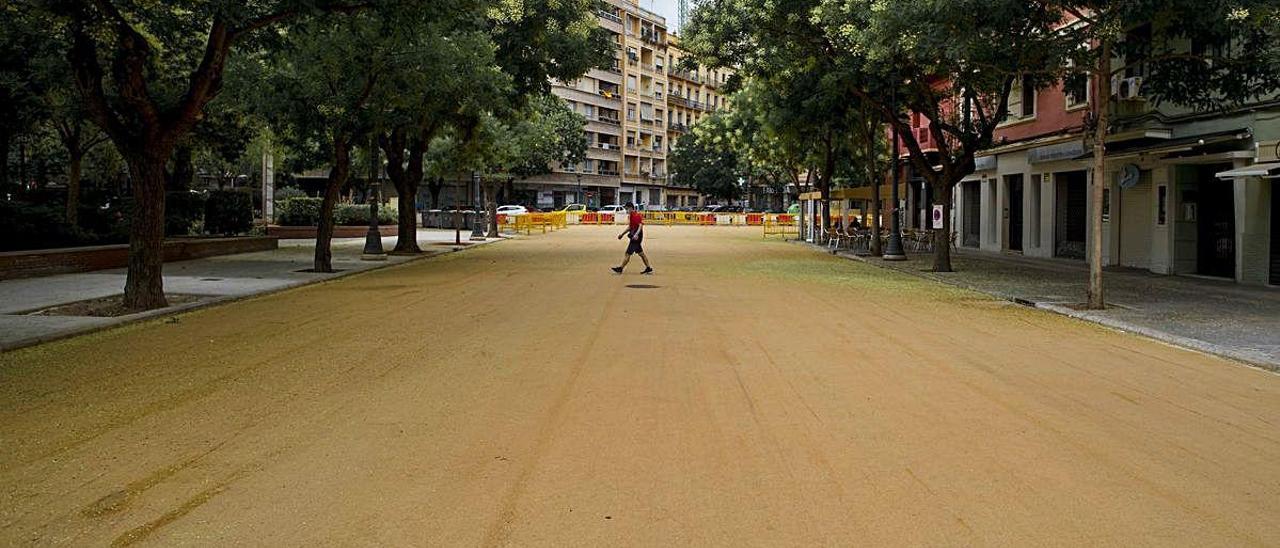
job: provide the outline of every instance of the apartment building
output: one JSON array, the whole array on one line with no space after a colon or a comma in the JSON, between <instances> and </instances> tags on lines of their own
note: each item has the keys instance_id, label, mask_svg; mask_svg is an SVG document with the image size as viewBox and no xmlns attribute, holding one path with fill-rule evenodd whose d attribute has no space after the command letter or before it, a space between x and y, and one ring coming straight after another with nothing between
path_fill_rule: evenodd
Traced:
<instances>
[{"instance_id":1,"label":"apartment building","mask_svg":"<svg viewBox=\"0 0 1280 548\"><path fill-rule=\"evenodd\" d=\"M601 27L609 31L616 46L615 57L611 68L591 70L583 77L571 82L553 82L553 93L565 100L572 109L587 118L586 134L588 146L587 160L577 165L554 166L551 174L516 183L509 201L545 207L560 207L571 202L596 206L626 202L659 203L666 178L666 128L665 123L668 55L666 19L627 0L602 0L597 11L597 19Z\"/></svg>"},{"instance_id":2,"label":"apartment building","mask_svg":"<svg viewBox=\"0 0 1280 548\"><path fill-rule=\"evenodd\" d=\"M1280 285L1280 109L1280 96L1267 97L1228 111L1202 112L1148 101L1142 91L1140 66L1101 87L1111 94L1112 133L1108 138L1102 212L1103 264L1141 269L1160 274L1209 276L1252 285ZM1049 258L1086 260L1091 208L1088 191L1093 187L1091 136L1085 130L1086 113L1093 107L1096 85L1081 83L1044 89L1015 86L1010 97L1010 115L996 131L997 146L978 155L976 171L959 184L951 207L959 245L990 252ZM909 223L923 227L930 198L928 188L909 178ZM918 116L915 130L927 135L927 121Z\"/></svg>"},{"instance_id":3,"label":"apartment building","mask_svg":"<svg viewBox=\"0 0 1280 548\"><path fill-rule=\"evenodd\" d=\"M669 39L669 57L667 109L668 152L676 146L680 137L688 133L693 125L714 111L728 106L728 98L723 89L732 73L729 69L718 69L710 70L700 67L687 70L679 68L686 54L680 49L678 37L672 34ZM692 190L668 185L665 196L665 205L672 210L703 205L701 197Z\"/></svg>"},{"instance_id":4,"label":"apartment building","mask_svg":"<svg viewBox=\"0 0 1280 548\"><path fill-rule=\"evenodd\" d=\"M617 52L612 66L607 69L594 69L574 82L553 82L552 92L566 101L571 109L587 118L586 134L588 145L587 160L577 165L554 166L552 174L514 183L505 200L544 207L560 207L569 203L582 203L593 206L630 202L677 207L700 205L702 201L695 191L670 185L668 155L678 136L712 110L726 106L726 99L720 88L728 79L728 72L699 69L687 72L675 70L675 64L682 56L674 36L668 32L665 18L628 0L601 0L597 13L598 24L611 33Z\"/></svg>"}]
</instances>

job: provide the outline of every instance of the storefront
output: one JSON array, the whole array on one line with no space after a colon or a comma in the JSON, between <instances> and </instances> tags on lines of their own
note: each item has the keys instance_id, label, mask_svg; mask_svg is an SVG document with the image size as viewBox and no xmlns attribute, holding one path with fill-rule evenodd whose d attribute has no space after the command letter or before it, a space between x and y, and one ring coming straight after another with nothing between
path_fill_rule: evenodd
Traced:
<instances>
[{"instance_id":1,"label":"storefront","mask_svg":"<svg viewBox=\"0 0 1280 548\"><path fill-rule=\"evenodd\" d=\"M1236 255L1242 263L1238 269L1243 282L1280 285L1280 140L1260 141L1256 146L1256 157L1254 162L1214 173L1220 184L1233 189L1233 194L1241 202L1239 221L1233 228L1240 243Z\"/></svg>"}]
</instances>

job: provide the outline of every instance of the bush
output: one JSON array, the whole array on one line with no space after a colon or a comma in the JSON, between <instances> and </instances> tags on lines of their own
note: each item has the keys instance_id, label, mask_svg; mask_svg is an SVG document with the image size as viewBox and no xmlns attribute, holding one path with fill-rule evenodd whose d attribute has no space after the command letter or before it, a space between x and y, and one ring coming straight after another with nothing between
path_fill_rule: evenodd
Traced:
<instances>
[{"instance_id":1,"label":"bush","mask_svg":"<svg viewBox=\"0 0 1280 548\"><path fill-rule=\"evenodd\" d=\"M279 202L293 198L307 197L306 192L296 187L282 187L276 189L274 193L274 201Z\"/></svg>"},{"instance_id":2,"label":"bush","mask_svg":"<svg viewBox=\"0 0 1280 548\"><path fill-rule=\"evenodd\" d=\"M117 242L105 242L97 235L66 223L64 209L60 207L28 204L21 202L0 201L0 251L10 251L83 246Z\"/></svg>"},{"instance_id":3,"label":"bush","mask_svg":"<svg viewBox=\"0 0 1280 548\"><path fill-rule=\"evenodd\" d=\"M367 225L369 221L369 214L370 206L366 204L338 204L335 209L334 216L336 225L351 226ZM380 204L378 211L378 219L380 224L385 225L395 224L397 220L397 209L393 206L389 207L385 204Z\"/></svg>"},{"instance_id":4,"label":"bush","mask_svg":"<svg viewBox=\"0 0 1280 548\"><path fill-rule=\"evenodd\" d=\"M319 221L322 198L302 197L291 197L280 201L275 206L275 215L277 224L284 226L317 226Z\"/></svg>"},{"instance_id":5,"label":"bush","mask_svg":"<svg viewBox=\"0 0 1280 548\"><path fill-rule=\"evenodd\" d=\"M166 192L165 203L165 236L181 236L198 233L197 226L203 220L205 213L205 196L197 192L183 191Z\"/></svg>"},{"instance_id":6,"label":"bush","mask_svg":"<svg viewBox=\"0 0 1280 548\"><path fill-rule=\"evenodd\" d=\"M253 202L251 193L240 190L216 190L210 192L205 205L205 228L208 233L215 234L229 235L246 233L252 228L253 216Z\"/></svg>"}]
</instances>

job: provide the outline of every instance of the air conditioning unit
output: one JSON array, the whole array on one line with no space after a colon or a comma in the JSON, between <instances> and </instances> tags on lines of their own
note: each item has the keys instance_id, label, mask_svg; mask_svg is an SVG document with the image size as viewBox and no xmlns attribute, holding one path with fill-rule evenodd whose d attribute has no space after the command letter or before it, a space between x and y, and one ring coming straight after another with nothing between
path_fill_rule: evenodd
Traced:
<instances>
[{"instance_id":1,"label":"air conditioning unit","mask_svg":"<svg viewBox=\"0 0 1280 548\"><path fill-rule=\"evenodd\" d=\"M600 148L607 150L610 148L610 147L609 143L600 143Z\"/></svg>"},{"instance_id":2,"label":"air conditioning unit","mask_svg":"<svg viewBox=\"0 0 1280 548\"><path fill-rule=\"evenodd\" d=\"M1120 79L1114 93L1120 100L1134 100L1142 98L1141 92L1141 88L1143 81L1143 77L1131 77Z\"/></svg>"}]
</instances>

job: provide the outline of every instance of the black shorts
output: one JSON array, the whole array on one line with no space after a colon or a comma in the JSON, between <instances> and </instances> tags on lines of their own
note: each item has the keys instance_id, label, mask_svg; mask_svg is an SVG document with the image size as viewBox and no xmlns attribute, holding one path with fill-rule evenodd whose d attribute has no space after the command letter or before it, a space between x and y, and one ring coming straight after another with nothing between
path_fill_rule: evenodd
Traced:
<instances>
[{"instance_id":1,"label":"black shorts","mask_svg":"<svg viewBox=\"0 0 1280 548\"><path fill-rule=\"evenodd\" d=\"M628 248L627 246L626 254L629 255L637 253L643 253L642 244L641 246L643 237L637 239L629 239Z\"/></svg>"}]
</instances>

